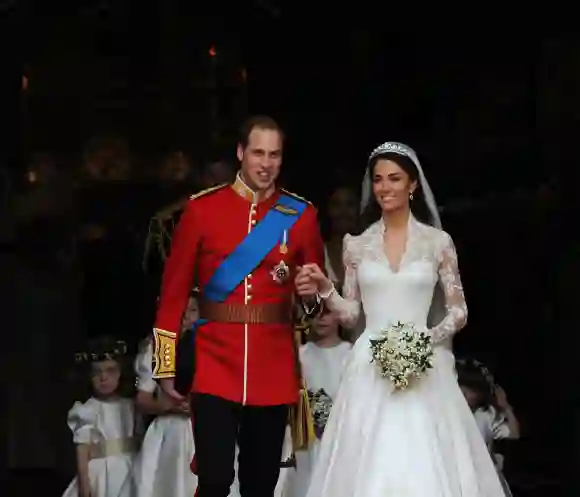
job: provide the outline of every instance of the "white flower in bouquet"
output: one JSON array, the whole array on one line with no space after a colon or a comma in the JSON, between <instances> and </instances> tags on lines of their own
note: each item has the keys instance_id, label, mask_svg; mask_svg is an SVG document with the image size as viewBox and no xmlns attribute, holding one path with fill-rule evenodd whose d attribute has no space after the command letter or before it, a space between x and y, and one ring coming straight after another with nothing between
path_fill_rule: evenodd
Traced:
<instances>
[{"instance_id":1,"label":"white flower in bouquet","mask_svg":"<svg viewBox=\"0 0 580 497\"><path fill-rule=\"evenodd\" d=\"M320 438L328 420L332 406L332 400L328 394L322 388L314 392L309 390L308 392L313 419L315 428L318 438Z\"/></svg>"},{"instance_id":2,"label":"white flower in bouquet","mask_svg":"<svg viewBox=\"0 0 580 497\"><path fill-rule=\"evenodd\" d=\"M378 338L369 340L372 358L371 362L376 363L380 370L382 376L388 378L397 390L405 390L413 380L419 379L428 369L432 367L433 347L431 336L423 331L417 330L413 324L398 323L383 330Z\"/></svg>"}]
</instances>

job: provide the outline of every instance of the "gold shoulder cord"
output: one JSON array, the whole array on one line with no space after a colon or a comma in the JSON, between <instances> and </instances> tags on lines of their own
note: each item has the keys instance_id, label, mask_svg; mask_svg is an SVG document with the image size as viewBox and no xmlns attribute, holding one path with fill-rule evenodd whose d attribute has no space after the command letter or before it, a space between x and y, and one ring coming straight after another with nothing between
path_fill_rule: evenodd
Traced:
<instances>
[{"instance_id":1,"label":"gold shoulder cord","mask_svg":"<svg viewBox=\"0 0 580 497\"><path fill-rule=\"evenodd\" d=\"M308 200L298 195L283 188L280 188L281 191L288 195L304 202L310 205L312 205L312 203Z\"/></svg>"},{"instance_id":2,"label":"gold shoulder cord","mask_svg":"<svg viewBox=\"0 0 580 497\"><path fill-rule=\"evenodd\" d=\"M188 200L193 200L201 197L204 196L209 193L216 191L229 185L228 183L225 183L202 190L201 191L191 195Z\"/></svg>"}]
</instances>

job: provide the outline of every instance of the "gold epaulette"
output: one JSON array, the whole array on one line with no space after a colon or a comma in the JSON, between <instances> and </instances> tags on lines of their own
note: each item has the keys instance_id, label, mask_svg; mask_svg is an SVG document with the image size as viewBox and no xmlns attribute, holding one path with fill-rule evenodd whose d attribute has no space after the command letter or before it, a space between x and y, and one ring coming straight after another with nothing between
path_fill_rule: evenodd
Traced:
<instances>
[{"instance_id":1,"label":"gold epaulette","mask_svg":"<svg viewBox=\"0 0 580 497\"><path fill-rule=\"evenodd\" d=\"M171 378L175 376L176 367L175 363L176 351L176 333L154 327L153 333L155 345L154 356L153 378L156 379Z\"/></svg>"},{"instance_id":2,"label":"gold epaulette","mask_svg":"<svg viewBox=\"0 0 580 497\"><path fill-rule=\"evenodd\" d=\"M298 195L283 188L280 188L281 191L288 195L306 203L310 205L312 205L312 203L308 200Z\"/></svg>"},{"instance_id":3,"label":"gold epaulette","mask_svg":"<svg viewBox=\"0 0 580 497\"><path fill-rule=\"evenodd\" d=\"M207 188L190 196L188 200L193 200L201 197L208 194L216 191L225 187L229 185L229 183L224 183L213 187Z\"/></svg>"}]
</instances>

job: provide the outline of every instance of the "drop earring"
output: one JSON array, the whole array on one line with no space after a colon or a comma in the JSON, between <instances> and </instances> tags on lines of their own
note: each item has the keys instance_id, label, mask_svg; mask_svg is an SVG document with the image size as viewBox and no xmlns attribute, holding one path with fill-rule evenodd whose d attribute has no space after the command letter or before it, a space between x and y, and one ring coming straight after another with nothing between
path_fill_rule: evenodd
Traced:
<instances>
[{"instance_id":1,"label":"drop earring","mask_svg":"<svg viewBox=\"0 0 580 497\"><path fill-rule=\"evenodd\" d=\"M409 196L410 201L413 201L414 198L413 193L412 191Z\"/></svg>"}]
</instances>

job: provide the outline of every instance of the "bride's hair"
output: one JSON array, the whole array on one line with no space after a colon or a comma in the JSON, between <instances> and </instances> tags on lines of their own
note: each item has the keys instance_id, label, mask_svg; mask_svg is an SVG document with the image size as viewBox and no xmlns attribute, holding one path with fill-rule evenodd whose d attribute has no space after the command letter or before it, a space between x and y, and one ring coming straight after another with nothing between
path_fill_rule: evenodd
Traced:
<instances>
[{"instance_id":1,"label":"bride's hair","mask_svg":"<svg viewBox=\"0 0 580 497\"><path fill-rule=\"evenodd\" d=\"M391 152L386 152L377 155L370 160L368 166L368 179L371 183L370 187L372 192L372 184L374 176L374 168L379 160L389 160L396 163L401 169L407 173L411 181L417 181L417 187L413 194L413 199L411 202L411 211L417 220L425 224L431 225L433 224L431 215L422 191L419 179L419 171L413 161L407 156ZM365 207L361 215L361 222L363 230L367 228L382 217L381 208L373 196Z\"/></svg>"}]
</instances>

